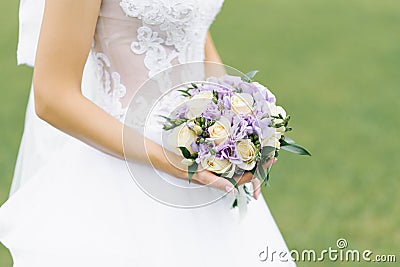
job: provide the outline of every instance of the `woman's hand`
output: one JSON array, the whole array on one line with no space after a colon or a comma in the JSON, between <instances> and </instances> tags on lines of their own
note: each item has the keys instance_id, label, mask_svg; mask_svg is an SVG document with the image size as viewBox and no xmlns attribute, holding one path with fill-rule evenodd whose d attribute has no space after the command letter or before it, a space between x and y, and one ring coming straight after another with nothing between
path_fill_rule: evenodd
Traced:
<instances>
[{"instance_id":1,"label":"woman's hand","mask_svg":"<svg viewBox=\"0 0 400 267\"><path fill-rule=\"evenodd\" d=\"M235 179L238 183L240 185L246 183L251 182L253 187L254 193L253 191L253 196L255 199L259 199L258 198L261 193L261 184L260 180L255 177L251 172L245 172L243 175L235 177ZM268 162L263 163L263 168L266 169L272 166L277 160L277 158L272 158L267 161Z\"/></svg>"},{"instance_id":2,"label":"woman's hand","mask_svg":"<svg viewBox=\"0 0 400 267\"><path fill-rule=\"evenodd\" d=\"M233 184L225 178L218 176L211 172L203 169L200 166L193 176L192 181L198 184L211 186L218 189L228 192L236 191L236 190ZM246 172L241 175L234 177L238 186L247 183L251 182L254 190L253 197L257 200L261 192L261 187L260 189L261 184L260 180L255 177L251 172ZM275 163L277 159L276 158L272 158L263 164L264 169L271 167Z\"/></svg>"}]
</instances>

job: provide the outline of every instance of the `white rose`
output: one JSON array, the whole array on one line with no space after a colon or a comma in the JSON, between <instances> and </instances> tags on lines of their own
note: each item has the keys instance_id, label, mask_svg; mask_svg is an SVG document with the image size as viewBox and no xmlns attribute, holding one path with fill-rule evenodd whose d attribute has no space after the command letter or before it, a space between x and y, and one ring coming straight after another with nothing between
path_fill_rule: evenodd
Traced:
<instances>
[{"instance_id":1,"label":"white rose","mask_svg":"<svg viewBox=\"0 0 400 267\"><path fill-rule=\"evenodd\" d=\"M277 133L284 134L286 130L286 127L285 126L281 126L281 127L275 129ZM282 119L273 119L273 123L276 125L280 124L284 122Z\"/></svg>"},{"instance_id":2,"label":"white rose","mask_svg":"<svg viewBox=\"0 0 400 267\"><path fill-rule=\"evenodd\" d=\"M239 164L238 165L239 168L246 170L252 170L256 164L255 160L257 149L250 139L244 139L242 140L237 142L236 144L236 148L238 155L243 162Z\"/></svg>"},{"instance_id":3,"label":"white rose","mask_svg":"<svg viewBox=\"0 0 400 267\"><path fill-rule=\"evenodd\" d=\"M287 115L285 110L280 106L276 106L276 104L274 103L269 103L268 108L269 108L269 112L268 113L272 116L279 116L279 114L284 118L286 118Z\"/></svg>"},{"instance_id":4,"label":"white rose","mask_svg":"<svg viewBox=\"0 0 400 267\"><path fill-rule=\"evenodd\" d=\"M191 145L197 138L197 136L195 132L187 127L185 123L173 129L172 133L168 136L169 140L169 143L172 148L175 148L175 150L178 151L176 148L180 147L184 147L189 150L190 153L194 153L194 152L191 147Z\"/></svg>"},{"instance_id":5,"label":"white rose","mask_svg":"<svg viewBox=\"0 0 400 267\"><path fill-rule=\"evenodd\" d=\"M262 147L267 146L274 147L278 149L280 148L280 144L279 140L280 140L282 134L278 132L274 132L276 133L262 140L261 145L262 143Z\"/></svg>"},{"instance_id":6,"label":"white rose","mask_svg":"<svg viewBox=\"0 0 400 267\"><path fill-rule=\"evenodd\" d=\"M207 129L210 135L210 139L212 139L216 145L222 144L223 143L229 138L230 130L231 127L230 122L227 118L223 117L222 117Z\"/></svg>"},{"instance_id":7,"label":"white rose","mask_svg":"<svg viewBox=\"0 0 400 267\"><path fill-rule=\"evenodd\" d=\"M235 114L242 114L247 115L253 112L253 108L254 100L253 98L250 94L246 93L240 93L233 95L231 98L231 105L232 109Z\"/></svg>"},{"instance_id":8,"label":"white rose","mask_svg":"<svg viewBox=\"0 0 400 267\"><path fill-rule=\"evenodd\" d=\"M225 159L222 160L215 157L210 157L208 158L204 158L201 160L201 164L203 168L214 173L221 174L228 173L227 177L232 176L233 176L234 170L234 166L232 163Z\"/></svg>"},{"instance_id":9,"label":"white rose","mask_svg":"<svg viewBox=\"0 0 400 267\"><path fill-rule=\"evenodd\" d=\"M188 100L186 102L187 106L188 104L189 113L188 111L188 116L192 118L200 116L201 114L205 109L212 101L213 97L213 93L210 91L201 91L201 92L193 96Z\"/></svg>"},{"instance_id":10,"label":"white rose","mask_svg":"<svg viewBox=\"0 0 400 267\"><path fill-rule=\"evenodd\" d=\"M286 131L286 127L284 126L280 126L282 127L276 128L277 133L281 134L281 135L285 133Z\"/></svg>"}]
</instances>

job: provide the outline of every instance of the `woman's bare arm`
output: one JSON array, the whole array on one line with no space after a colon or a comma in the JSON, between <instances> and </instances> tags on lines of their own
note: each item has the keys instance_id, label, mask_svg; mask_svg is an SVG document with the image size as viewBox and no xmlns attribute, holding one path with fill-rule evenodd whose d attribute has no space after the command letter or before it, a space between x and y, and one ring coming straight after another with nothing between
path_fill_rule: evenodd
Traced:
<instances>
[{"instance_id":1,"label":"woman's bare arm","mask_svg":"<svg viewBox=\"0 0 400 267\"><path fill-rule=\"evenodd\" d=\"M222 63L222 61L215 46L211 35L209 31L207 34L205 46L205 61L220 63Z\"/></svg>"}]
</instances>

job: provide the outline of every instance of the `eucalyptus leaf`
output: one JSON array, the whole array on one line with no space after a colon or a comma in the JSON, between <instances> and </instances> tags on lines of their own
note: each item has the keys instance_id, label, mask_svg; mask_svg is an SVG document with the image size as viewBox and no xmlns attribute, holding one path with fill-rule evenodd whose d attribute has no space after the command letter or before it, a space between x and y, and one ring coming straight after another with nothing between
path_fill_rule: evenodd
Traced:
<instances>
[{"instance_id":1,"label":"eucalyptus leaf","mask_svg":"<svg viewBox=\"0 0 400 267\"><path fill-rule=\"evenodd\" d=\"M267 179L267 174L266 174L264 169L262 165L263 164L258 164L258 170L260 174L261 178L261 180L263 180Z\"/></svg>"},{"instance_id":2,"label":"eucalyptus leaf","mask_svg":"<svg viewBox=\"0 0 400 267\"><path fill-rule=\"evenodd\" d=\"M189 183L191 183L193 176L197 170L198 166L198 163L194 162L192 165L188 166L188 173Z\"/></svg>"},{"instance_id":3,"label":"eucalyptus leaf","mask_svg":"<svg viewBox=\"0 0 400 267\"><path fill-rule=\"evenodd\" d=\"M292 139L286 136L284 136L284 141L289 144L295 144L295 141Z\"/></svg>"},{"instance_id":4,"label":"eucalyptus leaf","mask_svg":"<svg viewBox=\"0 0 400 267\"><path fill-rule=\"evenodd\" d=\"M181 151L183 156L188 159L192 158L190 151L185 147L178 147Z\"/></svg>"},{"instance_id":5,"label":"eucalyptus leaf","mask_svg":"<svg viewBox=\"0 0 400 267\"><path fill-rule=\"evenodd\" d=\"M281 149L300 155L306 155L311 156L311 153L304 148L299 145L295 144L292 144L285 142L286 144L281 145Z\"/></svg>"},{"instance_id":6,"label":"eucalyptus leaf","mask_svg":"<svg viewBox=\"0 0 400 267\"><path fill-rule=\"evenodd\" d=\"M261 154L263 158L267 158L270 154L276 150L276 148L271 146L264 146L261 150Z\"/></svg>"},{"instance_id":7,"label":"eucalyptus leaf","mask_svg":"<svg viewBox=\"0 0 400 267\"><path fill-rule=\"evenodd\" d=\"M259 71L258 70L255 70L251 71L245 74L241 77L242 80L246 82L252 82L252 80Z\"/></svg>"}]
</instances>

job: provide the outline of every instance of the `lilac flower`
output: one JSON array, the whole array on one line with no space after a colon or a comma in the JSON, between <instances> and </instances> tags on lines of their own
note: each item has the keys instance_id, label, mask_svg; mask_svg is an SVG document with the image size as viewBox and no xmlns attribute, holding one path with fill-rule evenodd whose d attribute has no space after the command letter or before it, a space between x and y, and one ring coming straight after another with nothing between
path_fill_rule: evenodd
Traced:
<instances>
[{"instance_id":1,"label":"lilac flower","mask_svg":"<svg viewBox=\"0 0 400 267\"><path fill-rule=\"evenodd\" d=\"M194 152L198 153L200 148L199 147L199 146L196 142L195 140L194 142L192 142L190 146L191 146L191 148Z\"/></svg>"},{"instance_id":2,"label":"lilac flower","mask_svg":"<svg viewBox=\"0 0 400 267\"><path fill-rule=\"evenodd\" d=\"M188 106L185 104L183 104L179 106L173 111L172 112L171 117L174 118L181 118L179 119L185 118L188 112Z\"/></svg>"},{"instance_id":3,"label":"lilac flower","mask_svg":"<svg viewBox=\"0 0 400 267\"><path fill-rule=\"evenodd\" d=\"M240 158L237 154L236 151L236 147L234 142L230 140L221 145L214 148L217 150L217 154L216 156L220 159L226 159L233 163L234 164L239 164L242 162Z\"/></svg>"},{"instance_id":4,"label":"lilac flower","mask_svg":"<svg viewBox=\"0 0 400 267\"><path fill-rule=\"evenodd\" d=\"M260 129L261 129L259 136L262 139L266 139L270 137L271 135L275 134L275 128L269 126L271 122L271 120L270 118L266 118L259 121L258 121Z\"/></svg>"},{"instance_id":5,"label":"lilac flower","mask_svg":"<svg viewBox=\"0 0 400 267\"><path fill-rule=\"evenodd\" d=\"M242 82L238 84L238 89L241 89L243 93L247 93L252 95L258 90L257 87L256 87L251 83L246 82L242 81Z\"/></svg>"},{"instance_id":6,"label":"lilac flower","mask_svg":"<svg viewBox=\"0 0 400 267\"><path fill-rule=\"evenodd\" d=\"M270 102L271 103L276 102L276 99L273 93L264 86L260 84L257 82L252 82L252 83L259 91L266 101Z\"/></svg>"},{"instance_id":7,"label":"lilac flower","mask_svg":"<svg viewBox=\"0 0 400 267\"><path fill-rule=\"evenodd\" d=\"M205 83L201 85L200 84L199 89L202 91L215 91L219 90L219 86L216 84L209 83Z\"/></svg>"},{"instance_id":8,"label":"lilac flower","mask_svg":"<svg viewBox=\"0 0 400 267\"><path fill-rule=\"evenodd\" d=\"M230 110L231 108L231 104L230 97L224 96L223 97L219 97L218 100L218 105L224 110Z\"/></svg>"},{"instance_id":9,"label":"lilac flower","mask_svg":"<svg viewBox=\"0 0 400 267\"><path fill-rule=\"evenodd\" d=\"M234 116L232 125L233 123L231 130L231 139L234 140L244 139L247 138L248 132L247 132L249 124L246 118L241 116Z\"/></svg>"},{"instance_id":10,"label":"lilac flower","mask_svg":"<svg viewBox=\"0 0 400 267\"><path fill-rule=\"evenodd\" d=\"M202 114L205 118L212 119L219 119L221 116L221 111L219 109L218 105L216 105L216 104L212 102L208 104L206 108Z\"/></svg>"},{"instance_id":11,"label":"lilac flower","mask_svg":"<svg viewBox=\"0 0 400 267\"><path fill-rule=\"evenodd\" d=\"M259 120L255 120L251 122L252 127L253 131L253 133L257 134L260 137L262 134L262 129L260 123L260 121Z\"/></svg>"},{"instance_id":12,"label":"lilac flower","mask_svg":"<svg viewBox=\"0 0 400 267\"><path fill-rule=\"evenodd\" d=\"M202 159L211 157L212 155L210 149L212 149L213 148L209 145L205 143L200 143L198 146L198 159L197 157L196 162L200 162Z\"/></svg>"},{"instance_id":13,"label":"lilac flower","mask_svg":"<svg viewBox=\"0 0 400 267\"><path fill-rule=\"evenodd\" d=\"M223 109L221 112L223 117L227 118L231 123L232 124L233 119L236 115L232 110L228 109Z\"/></svg>"},{"instance_id":14,"label":"lilac flower","mask_svg":"<svg viewBox=\"0 0 400 267\"><path fill-rule=\"evenodd\" d=\"M225 75L221 77L218 82L221 84L229 85L229 86L237 88L240 83L242 82L241 78L237 76Z\"/></svg>"}]
</instances>

